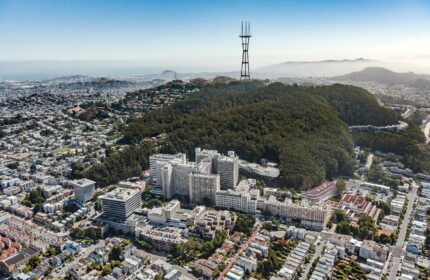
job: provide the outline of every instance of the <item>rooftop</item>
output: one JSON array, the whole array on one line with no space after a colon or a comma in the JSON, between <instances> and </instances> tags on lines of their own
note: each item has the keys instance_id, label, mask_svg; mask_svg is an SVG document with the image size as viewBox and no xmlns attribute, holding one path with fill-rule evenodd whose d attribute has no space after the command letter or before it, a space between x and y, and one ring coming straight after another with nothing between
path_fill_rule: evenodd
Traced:
<instances>
[{"instance_id":1,"label":"rooftop","mask_svg":"<svg viewBox=\"0 0 430 280\"><path fill-rule=\"evenodd\" d=\"M129 199L141 191L137 190L139 189L132 189L119 187L108 193L104 195L100 196L100 199L113 200L123 202L127 201Z\"/></svg>"}]
</instances>

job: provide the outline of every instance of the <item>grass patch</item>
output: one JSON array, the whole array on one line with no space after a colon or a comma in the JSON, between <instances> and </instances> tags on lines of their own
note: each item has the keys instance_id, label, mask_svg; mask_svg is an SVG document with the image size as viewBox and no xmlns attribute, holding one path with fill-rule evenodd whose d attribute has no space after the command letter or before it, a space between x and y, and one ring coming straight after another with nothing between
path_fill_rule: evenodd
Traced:
<instances>
[{"instance_id":1,"label":"grass patch","mask_svg":"<svg viewBox=\"0 0 430 280\"><path fill-rule=\"evenodd\" d=\"M70 150L70 148L66 146L65 146L58 148L56 151L56 152L64 154L68 153Z\"/></svg>"}]
</instances>

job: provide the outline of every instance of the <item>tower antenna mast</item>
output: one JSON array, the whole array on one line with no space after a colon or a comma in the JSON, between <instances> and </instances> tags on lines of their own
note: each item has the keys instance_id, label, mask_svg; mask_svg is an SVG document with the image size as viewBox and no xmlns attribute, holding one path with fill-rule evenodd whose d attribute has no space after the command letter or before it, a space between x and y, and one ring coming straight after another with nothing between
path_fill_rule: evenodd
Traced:
<instances>
[{"instance_id":1,"label":"tower antenna mast","mask_svg":"<svg viewBox=\"0 0 430 280\"><path fill-rule=\"evenodd\" d=\"M240 37L242 41L242 55L241 74L240 79L243 80L250 80L249 55L248 51L249 49L249 42L251 35L250 26L250 22L248 21L243 22L242 20Z\"/></svg>"}]
</instances>

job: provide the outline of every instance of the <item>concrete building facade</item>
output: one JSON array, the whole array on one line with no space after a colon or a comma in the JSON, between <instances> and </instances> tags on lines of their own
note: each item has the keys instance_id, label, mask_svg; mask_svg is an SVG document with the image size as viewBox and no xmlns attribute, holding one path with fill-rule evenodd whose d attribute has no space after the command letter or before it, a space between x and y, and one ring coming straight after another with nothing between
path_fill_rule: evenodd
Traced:
<instances>
[{"instance_id":1,"label":"concrete building facade","mask_svg":"<svg viewBox=\"0 0 430 280\"><path fill-rule=\"evenodd\" d=\"M138 189L129 189L120 187L115 189L107 194L100 196L102 203L103 216L109 219L120 221L125 221L136 209L140 208L141 204L141 191Z\"/></svg>"},{"instance_id":2,"label":"concrete building facade","mask_svg":"<svg viewBox=\"0 0 430 280\"><path fill-rule=\"evenodd\" d=\"M95 192L95 186L96 182L88 179L81 179L77 180L70 181L67 183L73 187L75 195L75 200L80 203L83 204L94 198Z\"/></svg>"},{"instance_id":3,"label":"concrete building facade","mask_svg":"<svg viewBox=\"0 0 430 280\"><path fill-rule=\"evenodd\" d=\"M189 175L189 192L190 202L193 204L203 204L210 203L210 205L215 205L216 199L216 194L220 189L220 174L209 174L193 173Z\"/></svg>"}]
</instances>

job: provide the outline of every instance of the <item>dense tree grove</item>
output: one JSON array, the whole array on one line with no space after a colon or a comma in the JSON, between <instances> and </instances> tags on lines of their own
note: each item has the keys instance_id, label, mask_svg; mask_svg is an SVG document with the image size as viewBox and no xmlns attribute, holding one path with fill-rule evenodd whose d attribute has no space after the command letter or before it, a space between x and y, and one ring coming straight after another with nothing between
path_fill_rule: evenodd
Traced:
<instances>
[{"instance_id":1,"label":"dense tree grove","mask_svg":"<svg viewBox=\"0 0 430 280\"><path fill-rule=\"evenodd\" d=\"M119 181L124 179L141 175L143 169L149 168L149 157L154 151L152 145L145 143L138 145L132 145L120 151L110 154L110 156L106 158L104 162L94 165L89 169L82 172L83 176L96 181L98 186L107 186L118 182Z\"/></svg>"},{"instance_id":2,"label":"dense tree grove","mask_svg":"<svg viewBox=\"0 0 430 280\"><path fill-rule=\"evenodd\" d=\"M170 106L146 113L143 117L129 121L124 128L120 144L131 145L126 149L108 156L105 162L83 172L85 176L97 181L99 185L108 185L128 176L136 176L143 168L147 168L147 158L152 150L142 144L146 138L166 133L167 137L160 144L159 151L167 153L186 152L191 159L195 147L216 149L224 153L233 149L244 159L257 162L264 158L280 163L281 174L277 185L292 186L298 188L319 184L323 180L342 175L348 176L352 174L353 166L351 158L353 143L352 138L348 130L348 125L363 124L373 124L377 125L397 123L397 115L380 107L373 96L363 89L351 86L340 85L309 87L276 83L266 86L257 80L249 83L231 82L227 84L214 84L203 86L200 92Z\"/></svg>"},{"instance_id":3,"label":"dense tree grove","mask_svg":"<svg viewBox=\"0 0 430 280\"><path fill-rule=\"evenodd\" d=\"M359 146L364 147L368 147L374 150L378 150L384 152L391 152L399 155L404 156L404 163L410 168L416 172L423 172L430 173L430 164L427 159L430 154L430 149L428 145L425 145L425 137L419 128L411 124L405 132L395 133L388 132L376 133L377 134L362 132L353 134L354 142Z\"/></svg>"},{"instance_id":4,"label":"dense tree grove","mask_svg":"<svg viewBox=\"0 0 430 280\"><path fill-rule=\"evenodd\" d=\"M249 235L252 231L255 224L256 220L254 216L242 214L238 214L234 229L234 231L237 231L242 232L247 235Z\"/></svg>"},{"instance_id":5,"label":"dense tree grove","mask_svg":"<svg viewBox=\"0 0 430 280\"><path fill-rule=\"evenodd\" d=\"M364 89L359 87L341 85L335 84L337 85L317 87L313 88L316 93L321 95L324 99L328 101L332 107L336 110L343 121L350 125L370 125L381 126L397 124L399 117L397 113L386 108L380 106L373 95Z\"/></svg>"},{"instance_id":6,"label":"dense tree grove","mask_svg":"<svg viewBox=\"0 0 430 280\"><path fill-rule=\"evenodd\" d=\"M71 231L71 236L75 238L86 238L94 240L98 240L103 238L102 232L100 229L94 228L84 228L78 227L80 228L73 228Z\"/></svg>"},{"instance_id":7,"label":"dense tree grove","mask_svg":"<svg viewBox=\"0 0 430 280\"><path fill-rule=\"evenodd\" d=\"M177 244L173 252L173 256L179 264L183 264L188 262L193 259L198 258L207 258L213 254L216 249L220 247L228 236L228 232L224 230L220 230L215 233L214 239L206 241L194 238L189 239L185 242L181 242Z\"/></svg>"},{"instance_id":8,"label":"dense tree grove","mask_svg":"<svg viewBox=\"0 0 430 280\"><path fill-rule=\"evenodd\" d=\"M377 230L377 226L376 225L371 217L367 216L360 217L358 221L358 225L350 225L345 215L341 215L339 211L335 213L333 219L337 224L336 231L338 233L352 235L355 237L359 237L363 239L373 239Z\"/></svg>"}]
</instances>

